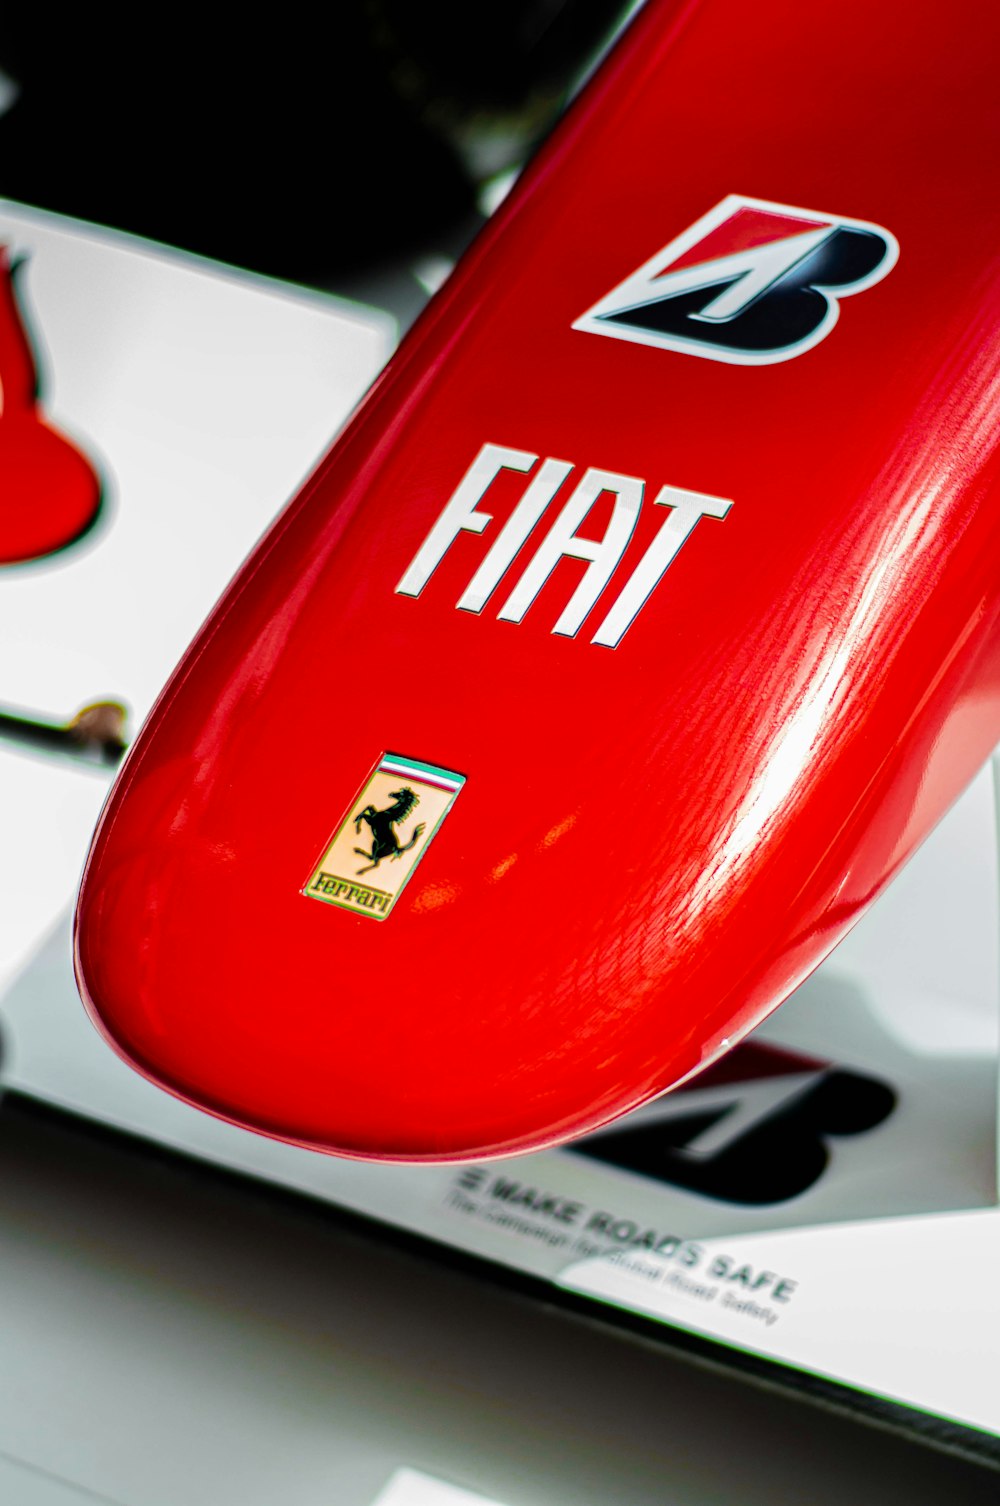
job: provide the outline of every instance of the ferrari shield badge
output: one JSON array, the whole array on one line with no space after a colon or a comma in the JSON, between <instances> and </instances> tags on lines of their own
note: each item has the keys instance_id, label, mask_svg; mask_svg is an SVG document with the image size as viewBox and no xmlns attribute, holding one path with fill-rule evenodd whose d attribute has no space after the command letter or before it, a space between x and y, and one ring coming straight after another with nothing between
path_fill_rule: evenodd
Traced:
<instances>
[{"instance_id":1,"label":"ferrari shield badge","mask_svg":"<svg viewBox=\"0 0 1000 1506\"><path fill-rule=\"evenodd\" d=\"M386 919L465 782L465 776L446 769L393 754L384 755L357 794L302 891L307 896L377 919Z\"/></svg>"}]
</instances>

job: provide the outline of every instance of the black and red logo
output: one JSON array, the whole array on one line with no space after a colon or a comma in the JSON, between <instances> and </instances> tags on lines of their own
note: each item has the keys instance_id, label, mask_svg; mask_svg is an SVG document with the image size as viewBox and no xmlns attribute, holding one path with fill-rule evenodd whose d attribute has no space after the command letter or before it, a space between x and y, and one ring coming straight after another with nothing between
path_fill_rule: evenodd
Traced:
<instances>
[{"instance_id":1,"label":"black and red logo","mask_svg":"<svg viewBox=\"0 0 1000 1506\"><path fill-rule=\"evenodd\" d=\"M898 260L898 243L891 233L876 225L731 194L595 304L573 324L576 329L732 364L752 365L775 364L802 354L826 338L838 320L839 299L868 289L884 278Z\"/></svg>"}]
</instances>

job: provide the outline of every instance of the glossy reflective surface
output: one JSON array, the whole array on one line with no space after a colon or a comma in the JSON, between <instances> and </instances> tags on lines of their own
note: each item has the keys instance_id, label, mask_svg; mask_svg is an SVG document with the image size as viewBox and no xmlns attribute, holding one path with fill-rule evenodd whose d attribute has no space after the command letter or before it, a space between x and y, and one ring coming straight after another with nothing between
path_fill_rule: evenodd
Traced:
<instances>
[{"instance_id":1,"label":"glossy reflective surface","mask_svg":"<svg viewBox=\"0 0 1000 1506\"><path fill-rule=\"evenodd\" d=\"M244 570L179 671L127 764L98 834L81 897L78 966L93 1015L119 1050L161 1084L220 1115L285 1138L365 1157L472 1156L531 1148L593 1128L703 1066L763 1017L820 961L937 820L1000 736L997 316L1000 312L1000 212L987 186L997 158L990 6L965 0L945 31L933 7L777 3L767 25L735 0L649 7L406 344L349 431ZM841 298L840 319L814 347L772 365L730 364L572 327L595 303L732 193L883 228L899 243L899 262L876 284ZM383 925L300 892L363 782L386 752L465 775L463 792ZM614 649L598 629L680 509L680 492L708 499ZM524 455L474 494L418 595L398 590L485 444ZM553 553L550 531L589 469L611 479ZM512 563L480 610L459 610L498 538L513 546ZM619 562L574 637L564 630L604 558L612 537Z\"/></svg>"}]
</instances>

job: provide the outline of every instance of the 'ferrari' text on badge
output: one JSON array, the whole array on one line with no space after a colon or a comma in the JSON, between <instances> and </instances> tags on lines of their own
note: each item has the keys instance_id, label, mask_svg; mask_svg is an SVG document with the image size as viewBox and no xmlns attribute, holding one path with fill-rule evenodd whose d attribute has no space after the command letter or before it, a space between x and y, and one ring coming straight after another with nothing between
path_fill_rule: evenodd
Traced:
<instances>
[{"instance_id":1,"label":"'ferrari' text on badge","mask_svg":"<svg viewBox=\"0 0 1000 1506\"><path fill-rule=\"evenodd\" d=\"M764 365L786 361L811 349L829 334L839 318L838 299L864 291L882 280L895 264L900 249L894 235L878 225L731 194L598 301L573 324L575 329L731 364Z\"/></svg>"},{"instance_id":2,"label":"'ferrari' text on badge","mask_svg":"<svg viewBox=\"0 0 1000 1506\"><path fill-rule=\"evenodd\" d=\"M499 620L520 622L563 556L589 562L585 572L551 631L574 638L612 579L630 542L643 504L645 484L640 478L589 467L569 494L498 613ZM661 486L652 503L668 510L658 531L598 623L590 642L615 649L702 517L725 519L731 501L673 486ZM486 443L441 512L395 590L400 595L418 597L450 547L463 531L481 535L493 521L493 515L478 506L503 469L530 474L538 464L538 454ZM537 469L455 606L462 610L480 614L574 467L570 462L547 457ZM613 496L612 515L601 540L581 535L578 531L602 493Z\"/></svg>"},{"instance_id":3,"label":"'ferrari' text on badge","mask_svg":"<svg viewBox=\"0 0 1000 1506\"><path fill-rule=\"evenodd\" d=\"M465 776L437 766L392 754L385 754L360 788L301 892L310 897L377 919L386 918L464 784Z\"/></svg>"}]
</instances>

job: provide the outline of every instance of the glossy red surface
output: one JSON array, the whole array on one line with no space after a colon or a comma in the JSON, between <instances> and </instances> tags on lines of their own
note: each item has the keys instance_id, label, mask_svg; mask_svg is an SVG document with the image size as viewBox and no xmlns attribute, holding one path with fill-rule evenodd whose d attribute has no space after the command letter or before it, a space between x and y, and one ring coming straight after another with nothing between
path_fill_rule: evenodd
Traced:
<instances>
[{"instance_id":1,"label":"glossy red surface","mask_svg":"<svg viewBox=\"0 0 1000 1506\"><path fill-rule=\"evenodd\" d=\"M391 364L354 423L239 576L168 688L125 767L96 837L79 906L78 973L93 1016L118 1050L155 1081L212 1112L283 1138L363 1157L462 1157L529 1149L589 1130L701 1068L761 1019L818 964L935 823L1000 737L1000 538L997 353L1000 282L994 53L1000 13L986 3L921 4L772 0L766 15L735 0L649 6ZM813 350L775 365L733 365L573 329L580 315L731 193L884 226L899 240L899 263L876 285L843 300L839 323ZM374 763L387 749L463 773L468 781L385 923L312 901L299 891ZM481 503L494 522L458 536L418 597L395 588L484 442L572 462L575 470L480 614L455 607L530 476L505 472ZM589 465L648 483L622 566L575 638L551 631L587 567L563 558L519 623L496 617L575 482ZM653 499L663 484L733 500L725 520L703 517L616 649L591 642L594 632L665 518ZM605 494L582 528L600 539L611 515Z\"/></svg>"},{"instance_id":2,"label":"glossy red surface","mask_svg":"<svg viewBox=\"0 0 1000 1506\"><path fill-rule=\"evenodd\" d=\"M36 396L37 379L34 356L17 303L11 264L6 250L0 246L0 566L42 557L68 545L92 524L101 503L101 485L96 473L82 452L46 420Z\"/></svg>"}]
</instances>

